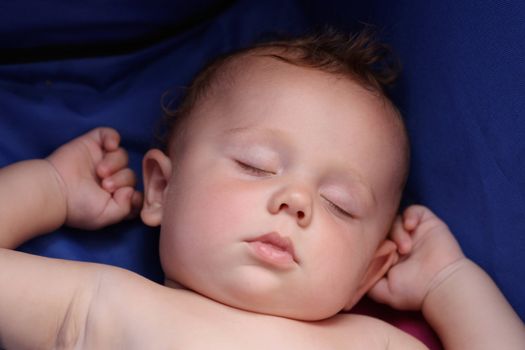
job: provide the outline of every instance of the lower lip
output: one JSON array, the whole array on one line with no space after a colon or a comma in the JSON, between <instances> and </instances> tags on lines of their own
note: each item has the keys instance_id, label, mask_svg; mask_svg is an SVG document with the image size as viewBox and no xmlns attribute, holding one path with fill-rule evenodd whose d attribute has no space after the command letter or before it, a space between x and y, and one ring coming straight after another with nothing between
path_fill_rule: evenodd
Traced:
<instances>
[{"instance_id":1,"label":"lower lip","mask_svg":"<svg viewBox=\"0 0 525 350\"><path fill-rule=\"evenodd\" d=\"M281 249L272 244L259 241L255 241L251 242L248 242L250 249L256 258L266 263L279 268L288 268L292 266L295 262L293 256L287 251Z\"/></svg>"}]
</instances>

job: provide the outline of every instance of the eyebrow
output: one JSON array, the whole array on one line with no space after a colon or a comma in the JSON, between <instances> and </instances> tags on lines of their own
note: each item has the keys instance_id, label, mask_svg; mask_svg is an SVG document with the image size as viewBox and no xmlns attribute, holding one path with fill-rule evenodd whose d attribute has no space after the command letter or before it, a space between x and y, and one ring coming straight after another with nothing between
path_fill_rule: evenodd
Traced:
<instances>
[{"instance_id":1,"label":"eyebrow","mask_svg":"<svg viewBox=\"0 0 525 350\"><path fill-rule=\"evenodd\" d=\"M230 128L225 130L223 133L226 134L239 134L257 132L261 132L265 134L272 135L279 135L280 138L286 139L285 134L284 132L278 129L272 128L262 128L245 126L241 126L241 127Z\"/></svg>"},{"instance_id":2,"label":"eyebrow","mask_svg":"<svg viewBox=\"0 0 525 350\"><path fill-rule=\"evenodd\" d=\"M241 133L246 131L250 128L246 127L237 127L233 128L230 128L225 130L224 133L227 134L232 134Z\"/></svg>"},{"instance_id":3,"label":"eyebrow","mask_svg":"<svg viewBox=\"0 0 525 350\"><path fill-rule=\"evenodd\" d=\"M284 149L290 149L294 150L294 146L286 132L276 128L269 128L265 127L263 128L255 126L241 126L227 129L222 132L221 136L233 136L247 134L257 134L261 135L265 139L269 139L273 144L279 148Z\"/></svg>"}]
</instances>

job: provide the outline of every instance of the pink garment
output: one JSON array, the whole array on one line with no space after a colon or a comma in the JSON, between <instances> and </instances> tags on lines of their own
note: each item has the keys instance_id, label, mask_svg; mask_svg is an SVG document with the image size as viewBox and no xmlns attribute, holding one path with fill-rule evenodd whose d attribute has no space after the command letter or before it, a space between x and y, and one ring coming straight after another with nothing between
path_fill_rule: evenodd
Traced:
<instances>
[{"instance_id":1,"label":"pink garment","mask_svg":"<svg viewBox=\"0 0 525 350\"><path fill-rule=\"evenodd\" d=\"M352 312L353 312L378 318L412 335L421 341L431 350L444 350L437 336L425 320L420 312L397 311L388 306L376 303L366 297L360 303L353 308Z\"/></svg>"}]
</instances>

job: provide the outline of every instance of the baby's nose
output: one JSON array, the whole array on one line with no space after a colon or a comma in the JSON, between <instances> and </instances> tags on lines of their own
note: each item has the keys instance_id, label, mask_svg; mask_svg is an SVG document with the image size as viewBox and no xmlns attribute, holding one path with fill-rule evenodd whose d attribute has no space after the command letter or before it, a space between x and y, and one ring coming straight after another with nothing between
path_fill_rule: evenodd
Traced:
<instances>
[{"instance_id":1,"label":"baby's nose","mask_svg":"<svg viewBox=\"0 0 525 350\"><path fill-rule=\"evenodd\" d=\"M290 187L283 188L277 191L271 198L268 208L270 212L275 215L281 212L287 213L295 218L299 226L304 227L308 226L310 224L312 216L312 199L308 190L298 186L288 186Z\"/></svg>"}]
</instances>

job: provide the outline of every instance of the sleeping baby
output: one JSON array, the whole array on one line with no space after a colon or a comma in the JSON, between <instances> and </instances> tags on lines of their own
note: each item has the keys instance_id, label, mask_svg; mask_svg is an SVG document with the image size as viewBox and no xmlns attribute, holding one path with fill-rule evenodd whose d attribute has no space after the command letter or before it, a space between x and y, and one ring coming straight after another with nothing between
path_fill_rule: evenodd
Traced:
<instances>
[{"instance_id":1,"label":"sleeping baby","mask_svg":"<svg viewBox=\"0 0 525 350\"><path fill-rule=\"evenodd\" d=\"M393 326L372 317L354 314L350 310L365 295L401 310L420 310L447 349L525 349L525 327L491 279L474 263L465 257L446 225L426 207L414 204L399 214L399 205L409 166L409 144L402 118L385 91L396 77L386 48L365 31L351 36L330 32L258 45L215 60L196 76L178 109L170 114L165 150L151 149L143 159L144 195L134 190L135 178L116 130L98 127L60 147L46 159L22 161L0 169L0 348L10 349L368 349L426 349L422 343ZM129 271L111 266L38 257L12 250L25 241L64 225L84 229L97 229L139 214L146 225L160 227L160 255L166 285L159 285Z\"/></svg>"}]
</instances>

